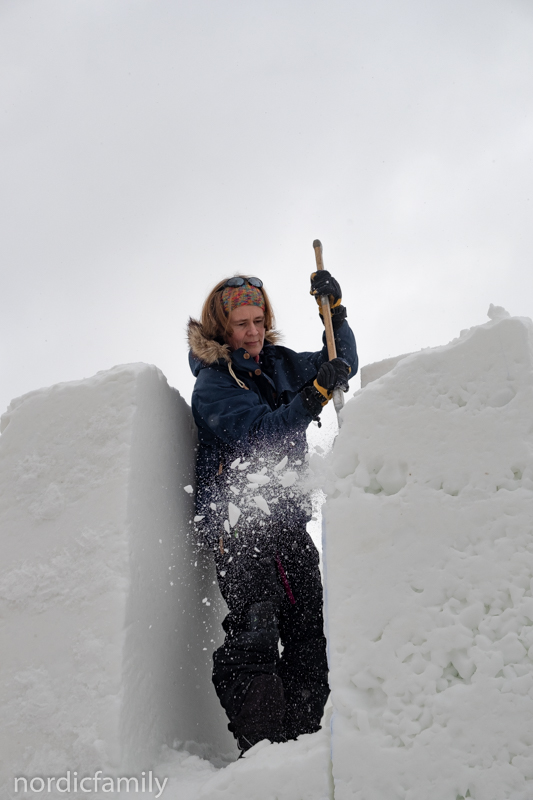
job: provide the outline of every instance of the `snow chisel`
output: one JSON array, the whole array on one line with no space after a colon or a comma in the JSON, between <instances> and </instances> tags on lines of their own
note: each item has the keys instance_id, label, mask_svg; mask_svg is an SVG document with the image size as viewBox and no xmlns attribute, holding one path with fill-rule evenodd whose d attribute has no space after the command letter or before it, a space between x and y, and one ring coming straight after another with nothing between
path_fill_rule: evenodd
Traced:
<instances>
[{"instance_id":1,"label":"snow chisel","mask_svg":"<svg viewBox=\"0 0 533 800\"><path fill-rule=\"evenodd\" d=\"M320 297L322 308L322 312L325 328L326 340L329 360L333 360L337 355L329 299L325 294ZM337 416L340 428L340 419L339 415L344 405L344 394L340 388L336 388L333 392L333 401ZM323 270L324 266L322 252L322 245L319 239L313 240L313 247L315 251L317 270Z\"/></svg>"}]
</instances>

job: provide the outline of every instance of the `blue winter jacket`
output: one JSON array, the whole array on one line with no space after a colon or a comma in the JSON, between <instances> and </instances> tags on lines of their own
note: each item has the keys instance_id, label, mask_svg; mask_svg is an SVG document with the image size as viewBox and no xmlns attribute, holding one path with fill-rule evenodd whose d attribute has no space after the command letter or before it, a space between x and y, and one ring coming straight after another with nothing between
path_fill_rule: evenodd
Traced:
<instances>
[{"instance_id":1,"label":"blue winter jacket","mask_svg":"<svg viewBox=\"0 0 533 800\"><path fill-rule=\"evenodd\" d=\"M196 381L192 397L192 411L198 429L197 486L197 514L208 514L210 504L220 499L220 488L229 465L236 457L266 449L271 458L283 457L289 448L295 456L303 459L306 451L305 431L313 418L299 393L302 388L313 383L321 364L328 359L325 337L321 351L299 353L278 344L272 334L266 339L258 364L243 348L231 352L228 345L206 338L199 322L189 320L189 362ZM352 368L351 377L357 373L358 359L353 332L345 320L335 335L338 356L344 358Z\"/></svg>"}]
</instances>

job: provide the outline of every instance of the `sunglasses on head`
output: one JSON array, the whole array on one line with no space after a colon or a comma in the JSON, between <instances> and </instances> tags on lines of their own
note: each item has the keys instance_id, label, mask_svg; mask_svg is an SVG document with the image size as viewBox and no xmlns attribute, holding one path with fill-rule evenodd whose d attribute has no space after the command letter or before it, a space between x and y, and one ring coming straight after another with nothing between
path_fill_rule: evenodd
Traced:
<instances>
[{"instance_id":1,"label":"sunglasses on head","mask_svg":"<svg viewBox=\"0 0 533 800\"><path fill-rule=\"evenodd\" d=\"M238 276L234 276L236 277L229 278L226 282L221 288L222 290L227 287L234 288L243 286L246 283L259 289L262 289L263 283L260 279L256 277L244 278Z\"/></svg>"}]
</instances>

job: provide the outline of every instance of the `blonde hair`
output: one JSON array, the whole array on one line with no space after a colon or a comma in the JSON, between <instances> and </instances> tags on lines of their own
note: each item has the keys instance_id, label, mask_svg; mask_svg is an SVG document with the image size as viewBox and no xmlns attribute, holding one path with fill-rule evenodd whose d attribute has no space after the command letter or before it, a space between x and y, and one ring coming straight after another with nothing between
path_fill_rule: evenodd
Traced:
<instances>
[{"instance_id":1,"label":"blonde hair","mask_svg":"<svg viewBox=\"0 0 533 800\"><path fill-rule=\"evenodd\" d=\"M209 339L222 339L224 342L232 332L229 320L229 315L225 312L222 300L222 290L225 286L228 279L226 278L217 283L211 291L203 304L200 321L204 335ZM275 319L273 309L265 289L263 286L260 291L262 292L265 304L264 315L265 331L265 335L268 339L268 334L275 331ZM246 280L251 276L239 274L234 277L241 277Z\"/></svg>"}]
</instances>

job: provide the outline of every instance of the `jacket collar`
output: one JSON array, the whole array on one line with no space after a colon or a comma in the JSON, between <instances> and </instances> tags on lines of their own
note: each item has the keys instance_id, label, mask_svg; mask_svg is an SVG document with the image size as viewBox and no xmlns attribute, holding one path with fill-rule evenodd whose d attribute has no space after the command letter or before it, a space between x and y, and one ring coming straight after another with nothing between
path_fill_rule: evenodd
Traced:
<instances>
[{"instance_id":1,"label":"jacket collar","mask_svg":"<svg viewBox=\"0 0 533 800\"><path fill-rule=\"evenodd\" d=\"M202 367L209 366L216 364L225 365L232 363L239 369L249 370L257 367L255 360L242 348L236 351L231 351L229 345L207 337L201 325L198 321L191 318L188 324L187 334L190 349L189 360L192 371L196 376ZM279 334L275 331L270 331L265 338L265 347L279 342Z\"/></svg>"}]
</instances>

